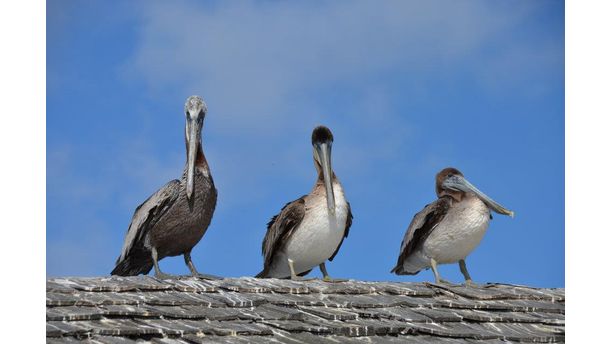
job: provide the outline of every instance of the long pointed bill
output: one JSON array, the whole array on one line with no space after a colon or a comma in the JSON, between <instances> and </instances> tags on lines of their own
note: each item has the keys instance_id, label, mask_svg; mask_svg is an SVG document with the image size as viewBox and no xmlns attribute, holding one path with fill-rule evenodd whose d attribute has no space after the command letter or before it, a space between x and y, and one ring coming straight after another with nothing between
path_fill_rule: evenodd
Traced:
<instances>
[{"instance_id":1,"label":"long pointed bill","mask_svg":"<svg viewBox=\"0 0 612 344\"><path fill-rule=\"evenodd\" d=\"M456 190L466 192L473 192L479 198L492 210L500 214L507 215L514 217L514 212L507 209L496 202L478 189L464 178L460 176L454 176L448 179L442 184L446 187Z\"/></svg>"},{"instance_id":2,"label":"long pointed bill","mask_svg":"<svg viewBox=\"0 0 612 344\"><path fill-rule=\"evenodd\" d=\"M333 174L331 164L331 146L326 143L321 143L316 146L318 151L319 156L321 161L327 200L328 209L331 215L335 215L335 200L333 188L332 183L332 176Z\"/></svg>"},{"instance_id":3,"label":"long pointed bill","mask_svg":"<svg viewBox=\"0 0 612 344\"><path fill-rule=\"evenodd\" d=\"M197 120L190 120L188 127L188 153L187 151L188 158L187 181L187 196L190 201L193 197L194 189L194 182L195 166L197 154L198 137L198 133L200 129Z\"/></svg>"}]
</instances>

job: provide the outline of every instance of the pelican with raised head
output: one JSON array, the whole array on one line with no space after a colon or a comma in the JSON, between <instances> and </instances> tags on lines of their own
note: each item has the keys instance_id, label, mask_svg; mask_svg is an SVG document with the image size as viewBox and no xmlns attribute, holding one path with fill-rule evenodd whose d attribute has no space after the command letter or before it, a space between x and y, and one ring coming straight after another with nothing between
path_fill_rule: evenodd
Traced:
<instances>
[{"instance_id":1,"label":"pelican with raised head","mask_svg":"<svg viewBox=\"0 0 612 344\"><path fill-rule=\"evenodd\" d=\"M426 268L432 268L436 283L447 282L441 279L437 269L438 264L458 263L467 285L474 285L467 270L465 259L479 244L485 233L492 218L491 211L504 215L514 216L513 212L505 208L490 198L465 179L462 173L454 168L445 168L436 175L436 191L438 199L415 215L407 230L401 245L397 264L391 272L400 275L413 275Z\"/></svg>"},{"instance_id":2,"label":"pelican with raised head","mask_svg":"<svg viewBox=\"0 0 612 344\"><path fill-rule=\"evenodd\" d=\"M137 207L133 216L126 235L121 253L111 274L125 276L146 274L154 267L155 277L168 278L172 276L161 272L157 262L165 257L182 255L192 275L202 277L213 277L198 273L191 259L191 251L204 235L211 221L217 200L217 193L201 143L201 132L207 111L207 107L201 97L192 96L187 99L184 109L186 121L185 130L185 140L187 160L180 180L172 180Z\"/></svg>"},{"instance_id":3,"label":"pelican with raised head","mask_svg":"<svg viewBox=\"0 0 612 344\"><path fill-rule=\"evenodd\" d=\"M323 126L318 126L313 130L312 139L314 163L318 173L318 177L310 194L288 203L283 207L279 214L273 217L268 224L267 231L262 244L262 253L264 257L263 270L255 277L268 278L284 278L299 279L309 273L314 267L319 266L325 280L332 281L325 267L326 260L332 261L338 252L343 241L348 235L352 220L350 205L345 198L344 191L332 168L331 159L331 151L333 136L330 130Z\"/></svg>"}]
</instances>

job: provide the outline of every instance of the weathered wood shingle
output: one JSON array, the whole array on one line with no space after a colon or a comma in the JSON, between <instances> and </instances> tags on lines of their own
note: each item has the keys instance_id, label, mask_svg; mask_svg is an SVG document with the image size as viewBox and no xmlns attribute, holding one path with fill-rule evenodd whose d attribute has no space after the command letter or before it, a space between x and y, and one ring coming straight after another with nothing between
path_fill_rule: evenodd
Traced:
<instances>
[{"instance_id":1,"label":"weathered wood shingle","mask_svg":"<svg viewBox=\"0 0 612 344\"><path fill-rule=\"evenodd\" d=\"M128 343L145 340L155 343L284 343L288 342L349 343L449 343L458 341L468 343L534 342L564 342L565 308L564 289L540 289L514 285L491 284L476 288L451 285L437 285L426 283L374 282L353 281L329 283L318 280L300 282L273 279L231 278L214 281L187 278L163 281L147 276L133 277L75 278L54 278L47 281L47 343L91 341L102 343Z\"/></svg>"}]
</instances>

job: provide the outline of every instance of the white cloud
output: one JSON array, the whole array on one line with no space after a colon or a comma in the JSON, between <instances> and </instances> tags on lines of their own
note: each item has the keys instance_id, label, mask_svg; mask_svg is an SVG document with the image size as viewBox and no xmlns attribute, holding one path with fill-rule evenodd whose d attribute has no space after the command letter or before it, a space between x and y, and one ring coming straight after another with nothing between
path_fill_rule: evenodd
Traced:
<instances>
[{"instance_id":1,"label":"white cloud","mask_svg":"<svg viewBox=\"0 0 612 344\"><path fill-rule=\"evenodd\" d=\"M196 2L146 2L141 10L143 24L133 58L126 66L127 71L145 79L153 92L181 89L184 95L200 89L211 106L223 118L218 129L236 133L264 128L268 132L285 128L296 120L317 116L318 106L314 105L313 96L325 89L332 91L339 85L351 85L358 96L385 73L414 73L415 77L433 68L455 65L469 58L503 29L516 24L532 5L527 3L514 4L513 11L492 2L427 2L387 1L383 3L370 1L353 1L349 2L272 3L242 2L222 2L212 6L202 6Z\"/></svg>"},{"instance_id":2,"label":"white cloud","mask_svg":"<svg viewBox=\"0 0 612 344\"><path fill-rule=\"evenodd\" d=\"M142 23L133 56L123 67L132 77L144 79L155 97L174 91L181 94L201 93L209 104L211 129L225 140L232 140L239 145L260 147L259 151L223 146L225 159L245 157L270 159L261 152L280 151L287 157L297 156L297 146L275 147L276 142L293 140L299 134L305 145L311 128L320 123L329 125L335 132L344 128L343 121L349 121L353 164L358 165L371 158L374 151L380 157L391 156L404 146L412 131L408 117L419 114L401 113L396 104L437 92L430 78L461 72L468 66L473 69L469 74L488 86L491 82L499 89L519 78L513 71L535 70L553 56L539 51L533 46L519 46L506 35L521 25L541 4L526 2L507 4L485 1L458 2L454 1L413 2L409 1L291 2L221 2L206 6L198 2L144 2L139 10ZM509 46L492 54L482 52L502 38L508 40ZM514 73L510 78L498 78L500 74ZM524 56L542 57L535 61ZM517 57L517 48L523 55ZM475 67L473 60L481 61Z\"/></svg>"},{"instance_id":3,"label":"white cloud","mask_svg":"<svg viewBox=\"0 0 612 344\"><path fill-rule=\"evenodd\" d=\"M524 84L522 77L539 73L559 61L561 46L553 42L543 48L515 41L492 54L486 49L518 26L540 5L535 2L516 2L509 4L486 1L435 1L221 2L206 6L199 2L139 2L140 23L132 57L120 69L126 77L145 81L152 98L169 97L180 99L194 93L201 94L208 103L209 112L204 129L204 148L220 193L217 213L268 200L282 192L293 198L306 191L316 176L311 159L310 132L316 124L329 125L336 137L334 152L335 169L342 180L371 180L360 187L370 196L379 192L380 169L408 169L427 174L450 160L428 151L414 154L419 148L409 144L419 132L410 120L418 116L397 105L439 94L430 78L465 72L465 67L488 88L504 91L509 83ZM81 255L64 248L74 244L84 252L100 246L93 240L79 242L74 235L83 223L95 223L95 232L108 236L123 232L135 207L168 180L179 177L184 161L184 151L178 150L172 154L156 151L150 142L157 136L138 127L131 136L108 144L109 150L96 157L100 171L89 175L78 162L92 160L86 147L51 147L48 156L48 193L69 208L80 209L66 224L72 237L48 243L53 267ZM108 220L99 207L118 202L122 218ZM119 248L117 237L103 239ZM292 185L291 190L279 190L276 185Z\"/></svg>"}]
</instances>

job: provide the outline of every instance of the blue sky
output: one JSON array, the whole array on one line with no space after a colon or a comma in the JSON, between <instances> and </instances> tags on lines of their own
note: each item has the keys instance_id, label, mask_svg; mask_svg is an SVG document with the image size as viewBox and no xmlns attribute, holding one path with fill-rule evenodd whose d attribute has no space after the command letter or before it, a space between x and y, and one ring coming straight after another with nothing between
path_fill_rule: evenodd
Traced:
<instances>
[{"instance_id":1,"label":"blue sky","mask_svg":"<svg viewBox=\"0 0 612 344\"><path fill-rule=\"evenodd\" d=\"M564 2L555 1L441 1L419 2L402 1L224 2L171 2L47 1L47 275L107 275L113 267L135 207L166 182L179 176L184 165L184 99L191 94L203 95L209 110L204 126L203 145L220 195L211 226L192 256L200 271L225 276L255 275L262 267L260 250L266 222L287 202L309 192L315 179L309 132L318 124L328 125L334 133L333 167L342 182L355 217L349 237L328 269L332 276L369 280L432 281L430 270L414 276L396 276L389 273L397 258L400 242L413 215L434 199L434 173L447 166L458 167L472 183L517 214L515 218L495 216L482 243L467 259L471 275L477 282L501 282L553 287L564 286ZM188 273L182 259L166 257L160 265L168 273ZM456 264L440 267L443 277L456 281L463 280Z\"/></svg>"}]
</instances>

